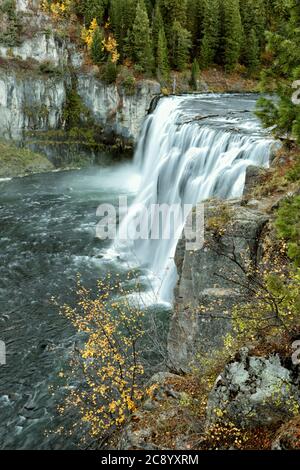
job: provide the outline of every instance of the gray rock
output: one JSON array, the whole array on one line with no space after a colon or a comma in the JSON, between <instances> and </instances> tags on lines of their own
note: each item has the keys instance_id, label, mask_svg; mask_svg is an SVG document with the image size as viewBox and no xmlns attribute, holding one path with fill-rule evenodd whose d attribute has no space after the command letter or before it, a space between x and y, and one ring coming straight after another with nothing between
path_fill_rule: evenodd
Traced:
<instances>
[{"instance_id":1,"label":"gray rock","mask_svg":"<svg viewBox=\"0 0 300 470\"><path fill-rule=\"evenodd\" d=\"M208 400L207 415L207 423L208 427L219 421L232 423L243 428L252 428L258 426L266 426L276 424L294 416L300 404L299 377L295 378L295 374L283 365L278 355L267 358L249 356L248 351L243 349L239 359L229 364L218 378Z\"/></svg>"},{"instance_id":2,"label":"gray rock","mask_svg":"<svg viewBox=\"0 0 300 470\"><path fill-rule=\"evenodd\" d=\"M208 226L209 219L217 214L221 203L214 201L205 203L205 246L195 251L187 251L184 237L178 244L175 259L179 279L175 291L175 300L174 313L170 323L168 339L168 357L171 370L177 372L189 372L193 365L199 366L198 355L206 355L220 349L223 345L225 335L231 331L231 322L229 313L233 306L241 301L243 292L236 284L219 276L223 272L238 276L241 281L244 275L228 257L234 249L239 261L259 260L260 254L261 233L268 220L268 216L255 208L244 207L240 201L228 201L228 208L231 219L229 223L225 233L221 236L214 237ZM206 309L205 313L199 311L200 305Z\"/></svg>"},{"instance_id":3,"label":"gray rock","mask_svg":"<svg viewBox=\"0 0 300 470\"><path fill-rule=\"evenodd\" d=\"M252 193L253 189L261 183L264 178L268 173L268 170L259 167L253 166L249 166L246 171L246 175L244 192L244 196L247 196Z\"/></svg>"}]
</instances>

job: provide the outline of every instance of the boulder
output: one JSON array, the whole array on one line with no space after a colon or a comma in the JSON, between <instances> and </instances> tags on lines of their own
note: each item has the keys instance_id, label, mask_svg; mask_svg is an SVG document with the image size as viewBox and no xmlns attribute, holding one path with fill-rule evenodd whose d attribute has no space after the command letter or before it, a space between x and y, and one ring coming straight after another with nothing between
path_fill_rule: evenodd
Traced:
<instances>
[{"instance_id":1,"label":"boulder","mask_svg":"<svg viewBox=\"0 0 300 470\"><path fill-rule=\"evenodd\" d=\"M300 402L299 375L295 374L295 370L289 369L283 364L279 356L275 355L267 358L250 356L247 348L243 348L240 352L238 359L227 365L222 373L218 378L208 400L207 413L207 428L219 422L228 422L244 429L266 426L275 425L295 416L299 411Z\"/></svg>"}]
</instances>

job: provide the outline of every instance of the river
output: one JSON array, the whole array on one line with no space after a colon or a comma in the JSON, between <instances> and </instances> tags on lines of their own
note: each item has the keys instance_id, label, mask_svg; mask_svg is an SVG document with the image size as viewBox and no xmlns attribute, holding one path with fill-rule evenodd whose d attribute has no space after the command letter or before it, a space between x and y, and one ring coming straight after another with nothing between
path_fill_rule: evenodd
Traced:
<instances>
[{"instance_id":1,"label":"river","mask_svg":"<svg viewBox=\"0 0 300 470\"><path fill-rule=\"evenodd\" d=\"M76 277L79 272L85 285L94 289L97 280L109 273L117 273L125 279L129 269L128 263L134 263L130 249L122 243L99 240L96 236L97 208L102 202L117 206L119 195L127 195L130 202L136 197L138 202L194 203L207 197L218 196L226 198L240 196L243 189L246 167L252 164L267 166L272 141L261 128L253 113L257 96L250 95L201 95L194 97L167 98L162 100L154 114L147 119L140 140L134 162L37 175L0 182L0 339L6 343L7 364L0 367L0 449L60 449L77 448L78 436L61 436L53 432L66 418L59 417L56 408L66 394L66 385L59 380L58 374L66 365L79 337L51 300L54 296L60 303L73 302ZM177 240L169 244L142 240L135 248L144 279L155 277L165 279L163 300L170 300L176 279L173 260ZM129 213L125 223L130 223L135 215ZM164 273L167 269L172 272L170 276Z\"/></svg>"}]
</instances>

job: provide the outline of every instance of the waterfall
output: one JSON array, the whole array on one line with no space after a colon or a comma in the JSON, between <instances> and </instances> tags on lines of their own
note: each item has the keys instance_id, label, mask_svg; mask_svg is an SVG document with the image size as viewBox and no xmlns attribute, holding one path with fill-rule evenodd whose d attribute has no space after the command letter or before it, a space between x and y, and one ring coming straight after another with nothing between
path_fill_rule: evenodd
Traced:
<instances>
[{"instance_id":1,"label":"waterfall","mask_svg":"<svg viewBox=\"0 0 300 470\"><path fill-rule=\"evenodd\" d=\"M160 100L154 112L146 118L138 144L134 162L141 175L141 185L135 203L121 224L122 229L135 225L140 205L148 207L153 204L193 204L214 197L225 199L241 197L244 187L246 170L249 165L268 167L270 154L274 141L263 132L253 113L256 98L251 95L195 95L164 98ZM130 251L138 264L147 268L151 274L157 296L164 301L170 301L177 277L174 259L177 242L183 230L184 221L180 220L174 227L174 235L171 240L161 240L144 239L127 242L117 241L118 250L124 253Z\"/></svg>"}]
</instances>

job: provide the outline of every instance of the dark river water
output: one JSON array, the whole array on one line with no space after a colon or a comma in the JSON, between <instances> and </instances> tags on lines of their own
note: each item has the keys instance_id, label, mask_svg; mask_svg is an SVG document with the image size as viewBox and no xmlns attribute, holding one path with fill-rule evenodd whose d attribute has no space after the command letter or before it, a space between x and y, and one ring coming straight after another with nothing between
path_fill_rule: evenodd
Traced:
<instances>
[{"instance_id":1,"label":"dark river water","mask_svg":"<svg viewBox=\"0 0 300 470\"><path fill-rule=\"evenodd\" d=\"M58 172L21 178L0 182L0 339L6 343L7 355L7 364L0 367L0 449L59 449L73 448L77 445L76 437L61 436L50 433L65 419L57 416L56 407L64 397L65 386L59 382L58 373L65 366L77 340L77 336L67 320L59 314L58 309L50 300L53 295L60 303L73 301L76 277L79 272L85 285L95 287L97 279L103 278L109 272L127 273L128 268L117 261L101 257L111 242L96 239L97 208L102 202L117 204L119 195L127 195L132 198L137 188L137 179L131 164L103 168L97 167L78 171Z\"/></svg>"},{"instance_id":2,"label":"dark river water","mask_svg":"<svg viewBox=\"0 0 300 470\"><path fill-rule=\"evenodd\" d=\"M197 97L175 97L162 101L154 115L148 117L142 133L136 159L139 165L123 164L66 172L56 172L0 182L0 341L5 341L7 353L7 365L0 365L0 449L66 449L78 447L78 435L60 435L55 432L63 423L67 428L76 422L74 416L58 416L57 405L62 404L69 387L81 379L73 377L68 381L59 377L59 371L65 370L74 349L82 340L50 299L55 297L59 303L74 303L77 273L80 273L84 285L95 289L97 280L105 278L108 273L120 275L126 290L132 290L132 297L140 296L128 278L128 252L138 267L146 310L145 330L151 340L151 320L164 345L170 306L154 301L149 284L151 276L158 279L160 288L173 270L173 253L178 239L171 246L168 239L164 245L159 240L138 244L139 250L131 250L126 240L124 253L109 241L103 241L96 237L97 209L101 203L119 204L119 196L129 195L129 205L139 188L140 202L194 203L210 196L237 197L242 194L246 168L249 164L267 166L272 142L253 114L257 95L201 95ZM152 351L148 345L142 349L150 362L149 373L159 367L159 349ZM170 292L175 284L168 282ZM190 121L195 115L199 123ZM160 279L156 273L163 273Z\"/></svg>"}]
</instances>

